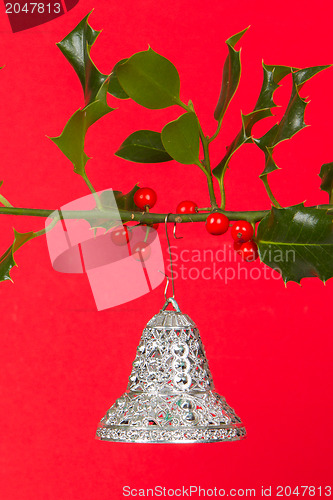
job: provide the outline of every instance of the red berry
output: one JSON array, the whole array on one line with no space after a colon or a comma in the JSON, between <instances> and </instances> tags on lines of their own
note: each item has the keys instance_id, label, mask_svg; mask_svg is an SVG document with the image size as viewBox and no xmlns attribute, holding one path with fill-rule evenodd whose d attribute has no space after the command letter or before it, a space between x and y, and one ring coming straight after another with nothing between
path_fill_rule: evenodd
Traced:
<instances>
[{"instance_id":1,"label":"red berry","mask_svg":"<svg viewBox=\"0 0 333 500\"><path fill-rule=\"evenodd\" d=\"M137 207L142 210L145 210L147 206L150 210L156 203L157 199L157 195L155 191L153 189L146 187L137 190L134 195L134 202Z\"/></svg>"},{"instance_id":2,"label":"red berry","mask_svg":"<svg viewBox=\"0 0 333 500\"><path fill-rule=\"evenodd\" d=\"M197 212L197 209L198 207L196 203L192 201L186 200L187 201L183 201L178 204L176 211L177 214L193 214Z\"/></svg>"},{"instance_id":3,"label":"red berry","mask_svg":"<svg viewBox=\"0 0 333 500\"><path fill-rule=\"evenodd\" d=\"M236 241L240 241L244 243L252 239L254 233L253 226L247 221L242 220L234 223L231 229L231 235L235 242Z\"/></svg>"},{"instance_id":4,"label":"red berry","mask_svg":"<svg viewBox=\"0 0 333 500\"><path fill-rule=\"evenodd\" d=\"M234 241L233 246L234 251L239 254L241 254L240 250L242 245L243 245L243 242L239 241Z\"/></svg>"},{"instance_id":5,"label":"red berry","mask_svg":"<svg viewBox=\"0 0 333 500\"><path fill-rule=\"evenodd\" d=\"M258 248L256 243L252 240L242 244L240 248L240 254L244 260L248 262L252 262L257 259L259 255L258 252Z\"/></svg>"},{"instance_id":6,"label":"red berry","mask_svg":"<svg viewBox=\"0 0 333 500\"><path fill-rule=\"evenodd\" d=\"M229 219L223 214L216 212L209 214L206 220L206 228L209 233L213 235L221 235L228 231L229 225Z\"/></svg>"},{"instance_id":7,"label":"red berry","mask_svg":"<svg viewBox=\"0 0 333 500\"><path fill-rule=\"evenodd\" d=\"M138 242L134 247L132 251L133 251L134 257L137 261L143 261L148 260L151 254L151 249L149 244L145 242Z\"/></svg>"},{"instance_id":8,"label":"red berry","mask_svg":"<svg viewBox=\"0 0 333 500\"><path fill-rule=\"evenodd\" d=\"M111 239L114 244L118 246L123 246L128 244L132 237L132 233L128 229L126 225L118 227L111 232Z\"/></svg>"}]
</instances>

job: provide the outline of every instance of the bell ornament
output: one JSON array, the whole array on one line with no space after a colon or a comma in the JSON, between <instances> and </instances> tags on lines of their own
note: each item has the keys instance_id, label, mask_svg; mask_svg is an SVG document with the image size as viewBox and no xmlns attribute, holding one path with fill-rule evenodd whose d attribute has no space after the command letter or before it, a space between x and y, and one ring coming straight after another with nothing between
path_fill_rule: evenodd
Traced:
<instances>
[{"instance_id":1,"label":"bell ornament","mask_svg":"<svg viewBox=\"0 0 333 500\"><path fill-rule=\"evenodd\" d=\"M213 381L198 328L188 316L181 312L175 298L169 298L162 309L147 324L143 331L129 379L127 390L111 407L101 421L96 433L96 438L105 441L148 443L203 443L240 440L246 437L246 430L240 419L222 396L215 391ZM176 310L166 310L170 303Z\"/></svg>"}]
</instances>

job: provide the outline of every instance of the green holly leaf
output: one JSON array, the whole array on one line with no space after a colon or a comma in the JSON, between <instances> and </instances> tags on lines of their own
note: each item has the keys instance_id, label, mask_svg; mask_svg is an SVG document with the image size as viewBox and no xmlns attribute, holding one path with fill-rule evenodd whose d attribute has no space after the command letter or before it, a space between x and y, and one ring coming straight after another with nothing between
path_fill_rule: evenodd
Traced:
<instances>
[{"instance_id":1,"label":"green holly leaf","mask_svg":"<svg viewBox=\"0 0 333 500\"><path fill-rule=\"evenodd\" d=\"M199 153L200 141L198 123L195 113L191 112L187 112L174 121L167 124L163 129L161 135L162 142L165 149L170 156L178 162L184 164L198 164L202 169L202 165L199 160Z\"/></svg>"},{"instance_id":2,"label":"green holly leaf","mask_svg":"<svg viewBox=\"0 0 333 500\"><path fill-rule=\"evenodd\" d=\"M172 160L171 156L166 151L162 143L161 134L157 132L148 130L140 130L133 133L122 143L120 147L115 153L115 155L127 160L140 163L152 163L163 162Z\"/></svg>"},{"instance_id":3,"label":"green holly leaf","mask_svg":"<svg viewBox=\"0 0 333 500\"><path fill-rule=\"evenodd\" d=\"M114 110L106 103L106 96L109 80L105 80L95 99L83 108L76 111L69 120L65 126L61 135L57 137L49 137L68 158L73 164L74 168L74 172L82 176L85 176L85 166L89 158L86 154L84 150L86 132L90 126L103 116Z\"/></svg>"},{"instance_id":4,"label":"green holly leaf","mask_svg":"<svg viewBox=\"0 0 333 500\"><path fill-rule=\"evenodd\" d=\"M252 138L251 133L253 125L262 118L266 116L266 112L261 110L252 112L248 115L241 115L242 121L242 128L241 130L227 149L227 152L223 158L219 163L212 171L213 175L217 178L221 186L223 182L224 175L227 168L232 157L239 148L245 143L252 142Z\"/></svg>"},{"instance_id":5,"label":"green holly leaf","mask_svg":"<svg viewBox=\"0 0 333 500\"><path fill-rule=\"evenodd\" d=\"M260 222L257 233L257 242L261 260L270 267L280 271L284 282L293 281L300 283L301 279L307 277L318 277L324 282L333 276L333 214L326 210L311 208L307 208L302 204L296 206L280 209L273 207L268 215Z\"/></svg>"},{"instance_id":6,"label":"green holly leaf","mask_svg":"<svg viewBox=\"0 0 333 500\"><path fill-rule=\"evenodd\" d=\"M213 170L213 174L218 180L221 186L222 186L224 175L227 168L232 157L239 148L244 144L252 142L252 129L255 124L261 120L272 115L271 108L276 107L276 103L274 101L274 93L279 87L279 82L288 74L292 72L293 68L285 66L268 66L263 63L263 82L259 96L253 112L252 112L247 115L242 115L242 128L233 141L227 149L227 152L220 162Z\"/></svg>"},{"instance_id":7,"label":"green holly leaf","mask_svg":"<svg viewBox=\"0 0 333 500\"><path fill-rule=\"evenodd\" d=\"M114 109L107 105L106 97L110 82L107 75L101 74L92 61L90 55L91 48L95 42L100 32L92 29L88 22L89 14L61 41L57 45L75 70L80 80L84 92L85 102L85 107L76 111L69 120L65 126L61 135L57 137L50 138L68 158L73 164L75 173L85 177L85 166L89 158L84 151L85 138L88 128L99 119Z\"/></svg>"},{"instance_id":8,"label":"green holly leaf","mask_svg":"<svg viewBox=\"0 0 333 500\"><path fill-rule=\"evenodd\" d=\"M99 194L100 200L102 205L104 209L114 209L115 207L114 201L116 202L118 210L137 211L138 209L134 202L134 194L140 187L136 184L128 193L124 194L120 191L106 190ZM107 231L112 228L119 225L126 221L120 222L119 217L115 219L106 218L102 216L96 220L96 214L94 214L94 218L90 220L87 219L89 223L93 229L99 228L103 228Z\"/></svg>"},{"instance_id":9,"label":"green holly leaf","mask_svg":"<svg viewBox=\"0 0 333 500\"><path fill-rule=\"evenodd\" d=\"M274 100L274 93L280 86L279 84L281 80L294 71L298 71L298 68L288 67L290 66L272 65L267 65L262 62L263 70L263 82L259 96L256 104L254 110L262 110L266 109L268 112L267 116L272 116L271 108L277 107L277 105Z\"/></svg>"},{"instance_id":10,"label":"green holly leaf","mask_svg":"<svg viewBox=\"0 0 333 500\"><path fill-rule=\"evenodd\" d=\"M94 101L102 86L108 77L100 72L96 67L92 61L90 55L91 48L95 42L100 32L92 29L87 20L91 14L91 11L61 42L56 44L72 66L79 77L83 90L86 105Z\"/></svg>"},{"instance_id":11,"label":"green holly leaf","mask_svg":"<svg viewBox=\"0 0 333 500\"><path fill-rule=\"evenodd\" d=\"M0 281L4 281L8 280L13 281L10 275L10 272L13 267L17 265L14 259L14 253L25 243L36 236L35 232L21 233L17 232L14 228L14 241L12 245L8 248L0 258Z\"/></svg>"},{"instance_id":12,"label":"green holly leaf","mask_svg":"<svg viewBox=\"0 0 333 500\"><path fill-rule=\"evenodd\" d=\"M280 122L272 127L265 135L258 139L254 139L255 144L265 153L265 167L260 177L265 176L279 168L276 164L273 158L273 152L276 145L285 140L293 137L299 131L306 127L304 119L304 113L308 102L304 99L300 97L299 92L305 82L321 71L330 66L318 66L298 70L292 73L293 84L290 98L285 112Z\"/></svg>"},{"instance_id":13,"label":"green holly leaf","mask_svg":"<svg viewBox=\"0 0 333 500\"><path fill-rule=\"evenodd\" d=\"M239 84L241 73L240 51L236 51L234 47L248 29L247 28L225 41L228 46L229 53L225 61L223 69L221 92L214 113L214 117L217 121L221 122L232 98L236 91Z\"/></svg>"},{"instance_id":14,"label":"green holly leaf","mask_svg":"<svg viewBox=\"0 0 333 500\"><path fill-rule=\"evenodd\" d=\"M123 59L117 63L112 70L109 80L108 92L115 97L121 99L128 99L129 97L120 84L117 76L117 72L116 72L119 65L122 64L128 60L129 59Z\"/></svg>"},{"instance_id":15,"label":"green holly leaf","mask_svg":"<svg viewBox=\"0 0 333 500\"><path fill-rule=\"evenodd\" d=\"M3 281L8 280L13 281L10 276L10 271L16 264L14 260L12 249L12 244L0 258L0 281Z\"/></svg>"},{"instance_id":16,"label":"green holly leaf","mask_svg":"<svg viewBox=\"0 0 333 500\"><path fill-rule=\"evenodd\" d=\"M322 180L320 187L320 189L326 191L329 195L329 200L331 204L331 202L333 194L333 162L329 162L331 163L324 164L322 165L319 176Z\"/></svg>"},{"instance_id":17,"label":"green holly leaf","mask_svg":"<svg viewBox=\"0 0 333 500\"><path fill-rule=\"evenodd\" d=\"M138 52L132 56L124 63L119 65L116 70L118 79L121 86L129 97L139 104L150 109L160 109L181 103L179 96L180 90L180 79L177 71L175 67L170 61L149 48L147 51Z\"/></svg>"},{"instance_id":18,"label":"green holly leaf","mask_svg":"<svg viewBox=\"0 0 333 500\"><path fill-rule=\"evenodd\" d=\"M120 191L114 191L114 194L118 209L120 210L133 211L137 211L138 209L134 202L134 196L136 192L139 188L140 189L138 185L136 184L128 193L124 194Z\"/></svg>"}]
</instances>

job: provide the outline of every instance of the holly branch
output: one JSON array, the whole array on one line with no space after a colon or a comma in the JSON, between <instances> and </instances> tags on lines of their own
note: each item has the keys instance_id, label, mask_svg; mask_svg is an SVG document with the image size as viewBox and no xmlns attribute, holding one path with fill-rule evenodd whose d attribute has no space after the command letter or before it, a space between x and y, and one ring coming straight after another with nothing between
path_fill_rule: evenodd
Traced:
<instances>
[{"instance_id":1,"label":"holly branch","mask_svg":"<svg viewBox=\"0 0 333 500\"><path fill-rule=\"evenodd\" d=\"M242 126L217 165L212 166L210 156L210 144L220 136L227 109L238 87L241 76L240 50L236 49L247 28L226 40L228 52L223 68L221 90L215 109L216 130L211 136L205 133L192 101L183 102L180 93L180 79L177 69L170 61L150 48L123 59L116 63L109 74L101 73L92 60L90 52L100 33L89 25L89 14L57 45L78 75L84 93L84 107L77 109L69 119L60 135L51 139L73 165L74 173L80 176L95 199L95 209L83 211L61 211L63 219L86 219L93 228L104 227L106 231L112 229L116 211L123 224L132 222L148 226L159 223L183 223L205 222L207 232L219 236L228 230L230 221L234 221L232 234L240 252L246 260L259 254L261 261L273 268L278 268L285 282L292 280L298 282L305 277L319 277L323 282L333 276L333 231L332 227L333 163L323 165L320 172L321 186L329 195L329 204L312 207L297 205L283 208L272 191L268 181L269 175L278 168L274 160L274 152L279 143L292 137L306 126L304 119L307 102L299 93L304 84L329 66L320 66L305 68L263 64L263 82L253 111L241 117ZM156 201L156 193L150 188L140 188L136 185L128 194L113 190L118 210L108 203L109 196L108 189L99 195L87 175L86 168L89 157L84 149L87 131L99 120L115 110L106 103L108 94L120 100L131 99L139 105L152 110L177 106L180 110L179 118L165 124L161 131L137 130L125 139L114 154L127 161L146 164L174 161L201 169L208 189L209 205L200 209L195 202L187 200L178 205L177 213L159 214L151 211ZM271 210L226 211L225 175L240 147L249 143L255 144L264 153L265 167L260 175L272 206ZM15 265L14 254L23 244L51 230L59 221L56 210L13 207L1 192L0 197L0 214L53 218L52 224L36 232L20 233L14 230L14 242L0 258L0 281L11 279L10 270ZM256 123L274 115L271 110L276 106L274 95L282 80L287 77L292 79L292 90L282 118L261 137L254 137L253 128ZM292 263L286 258L291 250L296 254ZM260 222L255 236L254 224ZM219 196L214 184L218 184ZM281 257L277 266L278 252Z\"/></svg>"}]
</instances>

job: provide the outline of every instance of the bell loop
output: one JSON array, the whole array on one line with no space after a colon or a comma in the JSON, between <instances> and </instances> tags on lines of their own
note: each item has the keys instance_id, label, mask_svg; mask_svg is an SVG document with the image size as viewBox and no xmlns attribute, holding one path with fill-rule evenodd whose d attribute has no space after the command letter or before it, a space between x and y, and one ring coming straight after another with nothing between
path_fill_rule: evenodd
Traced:
<instances>
[{"instance_id":1,"label":"bell loop","mask_svg":"<svg viewBox=\"0 0 333 500\"><path fill-rule=\"evenodd\" d=\"M176 312L180 313L181 311L177 302L174 297L170 297L168 298L167 298L165 303L161 310L161 311L165 311L169 304L172 304Z\"/></svg>"}]
</instances>

